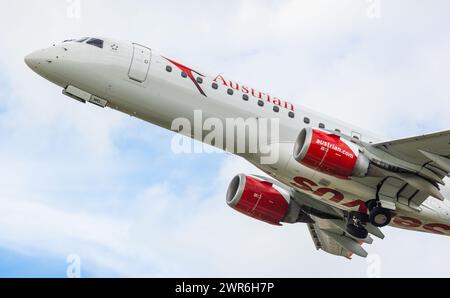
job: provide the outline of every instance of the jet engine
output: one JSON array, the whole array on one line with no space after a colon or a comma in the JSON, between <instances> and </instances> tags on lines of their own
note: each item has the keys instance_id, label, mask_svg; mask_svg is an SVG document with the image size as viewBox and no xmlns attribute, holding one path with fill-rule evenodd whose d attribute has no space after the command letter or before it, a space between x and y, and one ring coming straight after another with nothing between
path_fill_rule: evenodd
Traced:
<instances>
[{"instance_id":1,"label":"jet engine","mask_svg":"<svg viewBox=\"0 0 450 298\"><path fill-rule=\"evenodd\" d=\"M294 157L296 161L308 167L326 174L341 178L358 177L363 177L367 176L370 164L369 160L364 154L359 151L359 146L334 134L320 130L309 128L304 128L301 132L296 141L294 148Z\"/></svg>"},{"instance_id":2,"label":"jet engine","mask_svg":"<svg viewBox=\"0 0 450 298\"><path fill-rule=\"evenodd\" d=\"M295 202L290 200L290 195L284 190L275 186L271 183L258 178L241 174L235 177L232 181L228 189L226 199L228 205L239 212L258 220L274 225L281 225L281 222L294 223L299 221L301 212L299 207Z\"/></svg>"}]
</instances>

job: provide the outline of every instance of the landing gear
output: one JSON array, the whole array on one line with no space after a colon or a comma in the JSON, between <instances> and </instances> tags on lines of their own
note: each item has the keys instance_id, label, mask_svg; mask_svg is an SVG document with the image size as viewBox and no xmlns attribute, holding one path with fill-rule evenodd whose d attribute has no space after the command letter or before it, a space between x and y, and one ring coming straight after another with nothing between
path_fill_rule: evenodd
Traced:
<instances>
[{"instance_id":1,"label":"landing gear","mask_svg":"<svg viewBox=\"0 0 450 298\"><path fill-rule=\"evenodd\" d=\"M361 239L366 239L368 236L368 232L364 226L364 224L368 222L370 220L369 219L368 215L358 212L350 212L349 214L347 228L347 233L356 238Z\"/></svg>"},{"instance_id":2,"label":"landing gear","mask_svg":"<svg viewBox=\"0 0 450 298\"><path fill-rule=\"evenodd\" d=\"M392 217L391 213L389 210L379 207L375 207L370 213L370 220L371 224L377 227L381 228L386 226L390 224Z\"/></svg>"},{"instance_id":3,"label":"landing gear","mask_svg":"<svg viewBox=\"0 0 450 298\"><path fill-rule=\"evenodd\" d=\"M366 204L369 210L369 222L376 227L381 228L386 226L389 225L392 219L392 215L390 211L382 207L379 201L375 200L373 200L366 203Z\"/></svg>"}]
</instances>

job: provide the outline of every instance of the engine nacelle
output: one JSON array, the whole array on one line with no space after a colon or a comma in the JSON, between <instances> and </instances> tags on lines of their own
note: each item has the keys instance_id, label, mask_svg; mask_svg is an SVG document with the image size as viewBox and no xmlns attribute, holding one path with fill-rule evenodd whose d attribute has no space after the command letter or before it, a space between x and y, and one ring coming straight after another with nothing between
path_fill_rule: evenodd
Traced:
<instances>
[{"instance_id":1,"label":"engine nacelle","mask_svg":"<svg viewBox=\"0 0 450 298\"><path fill-rule=\"evenodd\" d=\"M363 177L367 176L370 164L368 158L360 152L358 145L344 139L334 134L311 128L307 128L302 130L297 139L294 149L294 156L295 160L304 165L320 172L341 178L358 177Z\"/></svg>"},{"instance_id":2,"label":"engine nacelle","mask_svg":"<svg viewBox=\"0 0 450 298\"><path fill-rule=\"evenodd\" d=\"M227 192L227 204L231 207L239 212L258 220L274 225L281 225L281 222L294 223L298 221L300 209L297 204L290 199L290 195L285 191L275 186L271 183L258 178L241 174L235 177L232 181Z\"/></svg>"}]
</instances>

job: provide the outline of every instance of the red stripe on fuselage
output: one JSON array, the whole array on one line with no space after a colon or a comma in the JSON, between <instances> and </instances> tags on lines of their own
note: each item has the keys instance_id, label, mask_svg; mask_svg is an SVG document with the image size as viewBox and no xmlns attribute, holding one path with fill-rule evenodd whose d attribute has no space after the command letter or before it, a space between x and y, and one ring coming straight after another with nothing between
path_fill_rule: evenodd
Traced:
<instances>
[{"instance_id":1,"label":"red stripe on fuselage","mask_svg":"<svg viewBox=\"0 0 450 298\"><path fill-rule=\"evenodd\" d=\"M196 71L177 62L163 56L163 58L167 60L173 64L182 71L185 72L192 81L199 91L203 96L208 97L200 86L193 74L194 73L195 73L200 76L204 77L205 76Z\"/></svg>"}]
</instances>

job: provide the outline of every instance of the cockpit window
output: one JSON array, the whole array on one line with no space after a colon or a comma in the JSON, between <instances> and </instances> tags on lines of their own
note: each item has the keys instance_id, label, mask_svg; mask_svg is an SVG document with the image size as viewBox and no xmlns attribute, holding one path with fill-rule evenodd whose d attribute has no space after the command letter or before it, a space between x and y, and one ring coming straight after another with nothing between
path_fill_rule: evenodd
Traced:
<instances>
[{"instance_id":1,"label":"cockpit window","mask_svg":"<svg viewBox=\"0 0 450 298\"><path fill-rule=\"evenodd\" d=\"M76 40L76 42L82 43L89 39L89 37L86 37Z\"/></svg>"},{"instance_id":2,"label":"cockpit window","mask_svg":"<svg viewBox=\"0 0 450 298\"><path fill-rule=\"evenodd\" d=\"M99 48L103 48L104 42L103 40L95 38L92 38L88 40L87 43L88 44L95 46Z\"/></svg>"}]
</instances>

